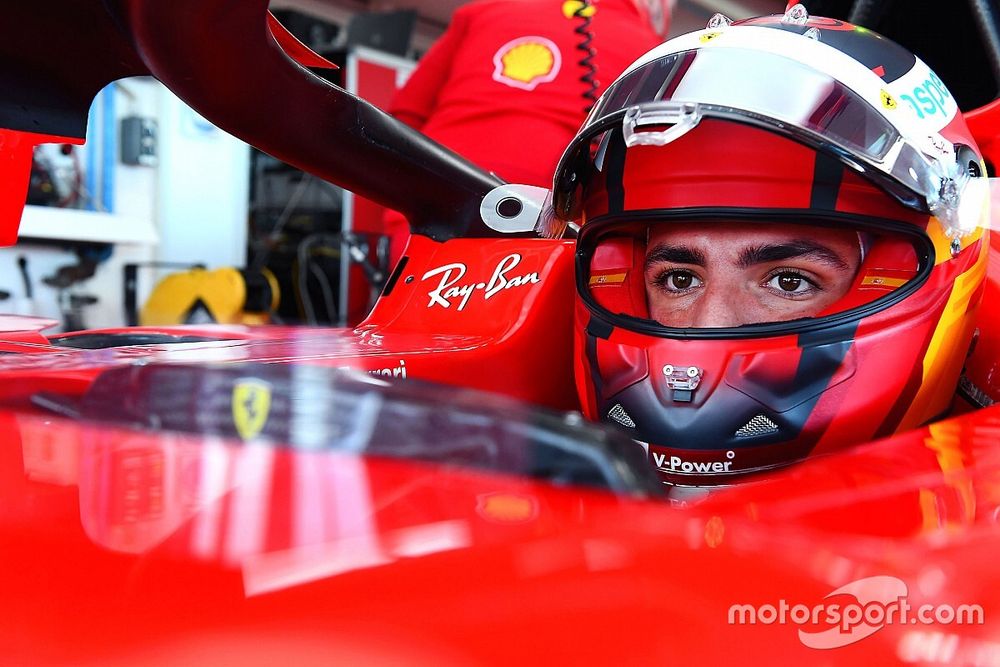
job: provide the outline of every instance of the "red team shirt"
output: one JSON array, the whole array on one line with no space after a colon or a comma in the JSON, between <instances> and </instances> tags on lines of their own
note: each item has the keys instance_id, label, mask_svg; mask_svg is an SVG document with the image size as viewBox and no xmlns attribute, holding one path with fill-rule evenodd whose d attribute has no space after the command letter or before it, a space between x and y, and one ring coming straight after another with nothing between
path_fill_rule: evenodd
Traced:
<instances>
[{"instance_id":1,"label":"red team shirt","mask_svg":"<svg viewBox=\"0 0 1000 667\"><path fill-rule=\"evenodd\" d=\"M482 0L458 8L446 33L433 45L391 105L390 113L480 166L510 182L549 187L557 161L583 121L588 103L583 94L589 87L579 79L586 71L578 62L585 54L577 48L583 38L573 31L582 20L565 16L561 0ZM591 27L600 93L635 59L662 41L630 0L597 0Z\"/></svg>"}]
</instances>

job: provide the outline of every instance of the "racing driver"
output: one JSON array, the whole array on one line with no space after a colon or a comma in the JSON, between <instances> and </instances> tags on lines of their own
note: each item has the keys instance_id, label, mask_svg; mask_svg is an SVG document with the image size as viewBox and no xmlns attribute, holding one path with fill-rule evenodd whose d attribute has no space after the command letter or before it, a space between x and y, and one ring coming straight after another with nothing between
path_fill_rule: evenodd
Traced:
<instances>
[{"instance_id":1,"label":"racing driver","mask_svg":"<svg viewBox=\"0 0 1000 667\"><path fill-rule=\"evenodd\" d=\"M933 71L906 49L874 33L838 20L812 17L798 4L784 14L735 22L716 15L705 30L678 37L645 54L608 88L559 162L554 181L552 235L568 224L578 224L576 336L577 384L587 416L617 424L643 444L665 483L705 487L922 425L948 410L969 348L986 271L989 186L984 162L952 95Z\"/></svg>"}]
</instances>

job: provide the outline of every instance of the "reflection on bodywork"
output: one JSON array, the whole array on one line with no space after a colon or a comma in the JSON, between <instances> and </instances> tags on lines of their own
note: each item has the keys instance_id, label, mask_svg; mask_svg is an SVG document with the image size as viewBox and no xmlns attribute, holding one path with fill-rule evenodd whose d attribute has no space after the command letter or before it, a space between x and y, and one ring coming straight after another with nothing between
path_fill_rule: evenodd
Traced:
<instances>
[{"instance_id":1,"label":"reflection on bodywork","mask_svg":"<svg viewBox=\"0 0 1000 667\"><path fill-rule=\"evenodd\" d=\"M87 537L102 548L125 554L148 554L156 550L163 555L217 563L240 571L246 596L254 596L408 558L418 558L474 546L509 531L542 537L554 526L565 526L580 520L583 498L573 497L555 514L523 485L531 483L510 479L493 491L472 492L491 488L484 477L462 493L455 474L430 468L415 477L413 468L384 461L375 465L352 454L336 452L295 452L260 442L244 444L219 438L125 430L21 414L18 419L25 454L46 449L45 464L26 467L28 477L47 484L79 484L80 521ZM617 543L591 539L579 549L550 551L548 540L532 540L518 550L518 558L542 551L529 559L556 569L582 566L598 570L615 569L632 559ZM25 461L41 461L37 455Z\"/></svg>"},{"instance_id":2,"label":"reflection on bodywork","mask_svg":"<svg viewBox=\"0 0 1000 667\"><path fill-rule=\"evenodd\" d=\"M470 528L465 521L444 521L415 526L379 535L375 532L280 552L270 552L253 555L244 560L242 567L245 594L249 597L360 569L389 564L401 558L417 557L471 546Z\"/></svg>"},{"instance_id":3,"label":"reflection on bodywork","mask_svg":"<svg viewBox=\"0 0 1000 667\"><path fill-rule=\"evenodd\" d=\"M67 410L86 420L115 423L162 431L210 435L309 451L335 451L420 460L538 478L558 483L593 486L631 495L659 495L662 488L646 463L644 450L634 441L608 427L586 423L565 414L538 409L513 400L480 392L356 373L322 366L257 364L251 365L189 366L177 364L150 364L111 369L99 375L79 402L67 398Z\"/></svg>"},{"instance_id":4,"label":"reflection on bodywork","mask_svg":"<svg viewBox=\"0 0 1000 667\"><path fill-rule=\"evenodd\" d=\"M43 420L22 415L14 417L21 435L22 457L25 475L30 479L62 486L69 486L77 483L79 472L79 431L73 428L59 428L60 422L49 419Z\"/></svg>"}]
</instances>

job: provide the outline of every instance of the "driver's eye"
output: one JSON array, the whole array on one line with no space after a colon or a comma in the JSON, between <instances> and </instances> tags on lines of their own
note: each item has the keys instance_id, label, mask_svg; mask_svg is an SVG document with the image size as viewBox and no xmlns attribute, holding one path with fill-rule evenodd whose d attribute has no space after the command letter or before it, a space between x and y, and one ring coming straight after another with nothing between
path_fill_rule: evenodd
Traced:
<instances>
[{"instance_id":1,"label":"driver's eye","mask_svg":"<svg viewBox=\"0 0 1000 667\"><path fill-rule=\"evenodd\" d=\"M804 294L816 288L815 285L807 278L799 273L787 271L783 271L772 276L766 283L771 288L783 293L797 295Z\"/></svg>"},{"instance_id":2,"label":"driver's eye","mask_svg":"<svg viewBox=\"0 0 1000 667\"><path fill-rule=\"evenodd\" d=\"M693 288L701 287L702 281L692 272L684 270L673 270L662 273L657 278L655 282L668 292L683 292Z\"/></svg>"},{"instance_id":3,"label":"driver's eye","mask_svg":"<svg viewBox=\"0 0 1000 667\"><path fill-rule=\"evenodd\" d=\"M676 289L687 289L692 285L693 279L692 274L674 273L669 276L668 279L670 286Z\"/></svg>"},{"instance_id":4,"label":"driver's eye","mask_svg":"<svg viewBox=\"0 0 1000 667\"><path fill-rule=\"evenodd\" d=\"M797 290L802 285L803 281L799 276L792 274L782 274L778 276L778 281L779 287L783 290L793 292Z\"/></svg>"}]
</instances>

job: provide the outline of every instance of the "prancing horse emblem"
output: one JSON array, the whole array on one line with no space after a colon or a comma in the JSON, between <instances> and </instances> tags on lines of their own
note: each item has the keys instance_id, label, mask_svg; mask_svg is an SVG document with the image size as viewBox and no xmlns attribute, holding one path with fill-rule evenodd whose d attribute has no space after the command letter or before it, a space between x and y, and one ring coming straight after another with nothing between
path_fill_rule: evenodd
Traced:
<instances>
[{"instance_id":1,"label":"prancing horse emblem","mask_svg":"<svg viewBox=\"0 0 1000 667\"><path fill-rule=\"evenodd\" d=\"M234 424L240 437L245 440L253 439L262 431L267 421L271 404L271 388L269 384L259 380L246 379L237 381L233 390L232 399L232 411Z\"/></svg>"}]
</instances>

